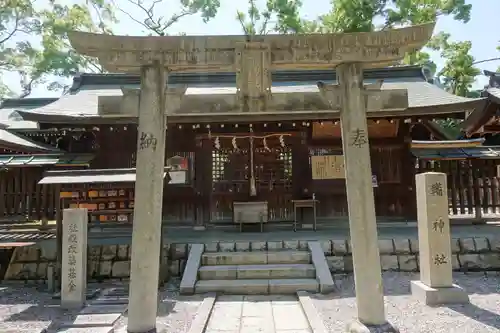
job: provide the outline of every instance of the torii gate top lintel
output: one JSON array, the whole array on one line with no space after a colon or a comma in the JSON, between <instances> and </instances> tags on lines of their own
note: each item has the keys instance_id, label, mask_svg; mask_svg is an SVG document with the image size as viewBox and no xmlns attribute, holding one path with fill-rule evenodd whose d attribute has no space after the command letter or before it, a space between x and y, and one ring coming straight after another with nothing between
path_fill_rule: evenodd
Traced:
<instances>
[{"instance_id":1,"label":"torii gate top lintel","mask_svg":"<svg viewBox=\"0 0 500 333\"><path fill-rule=\"evenodd\" d=\"M435 22L398 29L361 33L315 34L297 35L271 35L253 36L250 42L245 35L208 36L121 36L76 32L69 33L70 42L76 51L85 55L97 57L104 68L111 72L137 73L140 67L158 61L171 71L188 72L237 72L239 66L251 59L267 70L292 69L330 69L341 63L352 62L362 62L365 68L386 66L403 58L406 52L422 48L432 35Z\"/></svg>"}]
</instances>

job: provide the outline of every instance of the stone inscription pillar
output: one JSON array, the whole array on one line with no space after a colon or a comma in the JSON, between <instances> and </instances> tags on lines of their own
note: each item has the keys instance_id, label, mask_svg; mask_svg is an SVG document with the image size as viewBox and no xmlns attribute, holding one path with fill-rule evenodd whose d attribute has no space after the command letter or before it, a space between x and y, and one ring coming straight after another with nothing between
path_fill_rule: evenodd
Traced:
<instances>
[{"instance_id":1,"label":"stone inscription pillar","mask_svg":"<svg viewBox=\"0 0 500 333\"><path fill-rule=\"evenodd\" d=\"M165 100L166 76L164 67L157 62L141 68L141 85L139 103L139 117L137 151L135 197L132 242L130 291L128 313L128 333L156 332L156 321L158 297L159 260L161 241L162 200L163 196L165 145L166 127Z\"/></svg>"},{"instance_id":2,"label":"stone inscription pillar","mask_svg":"<svg viewBox=\"0 0 500 333\"><path fill-rule=\"evenodd\" d=\"M337 66L337 75L341 104L341 128L346 177L347 196L355 282L356 295L359 321L351 324L348 328L348 332L365 332L367 327L376 327L378 332L396 332L385 318L383 290L374 200L372 184L372 174L369 147L366 108L363 80L363 67L361 63L348 63Z\"/></svg>"},{"instance_id":3,"label":"stone inscription pillar","mask_svg":"<svg viewBox=\"0 0 500 333\"><path fill-rule=\"evenodd\" d=\"M87 209L77 208L79 209L65 209L63 212L63 238L62 243L63 245L61 279L61 306L67 308L75 308L84 307L86 300L87 253L87 239L88 217Z\"/></svg>"},{"instance_id":4,"label":"stone inscription pillar","mask_svg":"<svg viewBox=\"0 0 500 333\"><path fill-rule=\"evenodd\" d=\"M453 285L451 255L451 244L449 215L449 207L447 191L447 179L444 173L429 172L416 175L417 211L418 223L420 270L420 281L411 281L412 294L428 305L434 305L450 303L465 303L469 301L467 293L458 286Z\"/></svg>"}]
</instances>

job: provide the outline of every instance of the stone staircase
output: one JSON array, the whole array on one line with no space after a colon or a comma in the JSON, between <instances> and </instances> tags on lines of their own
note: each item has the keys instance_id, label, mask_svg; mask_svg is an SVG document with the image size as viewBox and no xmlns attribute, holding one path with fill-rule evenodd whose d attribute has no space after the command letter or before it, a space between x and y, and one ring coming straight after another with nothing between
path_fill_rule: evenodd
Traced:
<instances>
[{"instance_id":1,"label":"stone staircase","mask_svg":"<svg viewBox=\"0 0 500 333\"><path fill-rule=\"evenodd\" d=\"M303 250L263 250L247 252L205 252L202 245L196 244L191 247L190 254L181 284L181 293L198 293L217 292L227 294L294 294L298 291L317 292L330 292L333 288L333 280L329 271L323 252L317 243L318 251L314 251L310 248Z\"/></svg>"}]
</instances>

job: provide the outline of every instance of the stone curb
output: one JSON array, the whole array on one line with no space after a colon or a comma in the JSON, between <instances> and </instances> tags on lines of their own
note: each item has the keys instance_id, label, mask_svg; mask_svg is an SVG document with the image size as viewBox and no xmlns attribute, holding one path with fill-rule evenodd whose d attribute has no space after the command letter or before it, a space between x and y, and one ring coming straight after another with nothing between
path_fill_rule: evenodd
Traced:
<instances>
[{"instance_id":1,"label":"stone curb","mask_svg":"<svg viewBox=\"0 0 500 333\"><path fill-rule=\"evenodd\" d=\"M322 249L319 242L315 241L310 241L308 244L309 250L311 254L311 259L316 271L316 277L318 281L319 285L319 291L323 294L329 293L335 290L335 285L325 257Z\"/></svg>"},{"instance_id":2,"label":"stone curb","mask_svg":"<svg viewBox=\"0 0 500 333\"><path fill-rule=\"evenodd\" d=\"M193 294L195 290L195 286L197 281L198 271L200 267L201 262L201 258L204 251L204 244L192 244L191 248L189 252L188 258L182 278L180 285L180 294Z\"/></svg>"},{"instance_id":3,"label":"stone curb","mask_svg":"<svg viewBox=\"0 0 500 333\"><path fill-rule=\"evenodd\" d=\"M311 299L309 293L300 290L297 294L300 303L302 307L304 313L307 319L312 332L313 333L328 333L323 321L320 316Z\"/></svg>"},{"instance_id":4,"label":"stone curb","mask_svg":"<svg viewBox=\"0 0 500 333\"><path fill-rule=\"evenodd\" d=\"M207 324L214 305L216 300L216 293L209 293L204 295L205 297L197 312L195 317L187 333L203 333L205 330Z\"/></svg>"}]
</instances>

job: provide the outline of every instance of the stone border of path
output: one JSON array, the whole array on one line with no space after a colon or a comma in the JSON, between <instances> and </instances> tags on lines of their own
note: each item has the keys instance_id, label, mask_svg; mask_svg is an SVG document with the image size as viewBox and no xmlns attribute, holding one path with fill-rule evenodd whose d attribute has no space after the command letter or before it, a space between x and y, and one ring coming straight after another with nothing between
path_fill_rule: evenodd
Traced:
<instances>
[{"instance_id":1,"label":"stone border of path","mask_svg":"<svg viewBox=\"0 0 500 333\"><path fill-rule=\"evenodd\" d=\"M193 294L195 290L195 286L197 281L199 266L200 268L201 258L205 248L204 244L192 244L191 249L190 247L188 258L182 278L180 285L180 294Z\"/></svg>"},{"instance_id":2,"label":"stone border of path","mask_svg":"<svg viewBox=\"0 0 500 333\"><path fill-rule=\"evenodd\" d=\"M193 321L187 333L202 333L204 332L211 314L213 308L217 297L216 293L209 293L204 295L205 297L197 312Z\"/></svg>"},{"instance_id":3,"label":"stone border of path","mask_svg":"<svg viewBox=\"0 0 500 333\"><path fill-rule=\"evenodd\" d=\"M297 294L298 300L302 307L304 313L311 329L312 333L328 333L324 323L318 311L314 305L309 293L300 290Z\"/></svg>"},{"instance_id":4,"label":"stone border of path","mask_svg":"<svg viewBox=\"0 0 500 333\"><path fill-rule=\"evenodd\" d=\"M320 242L316 241L308 241L308 248L311 255L311 259L316 271L316 279L319 285L319 292L323 294L333 292L335 288L335 284L331 273L329 269L327 261L322 248Z\"/></svg>"}]
</instances>

